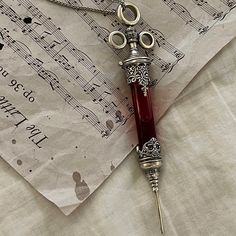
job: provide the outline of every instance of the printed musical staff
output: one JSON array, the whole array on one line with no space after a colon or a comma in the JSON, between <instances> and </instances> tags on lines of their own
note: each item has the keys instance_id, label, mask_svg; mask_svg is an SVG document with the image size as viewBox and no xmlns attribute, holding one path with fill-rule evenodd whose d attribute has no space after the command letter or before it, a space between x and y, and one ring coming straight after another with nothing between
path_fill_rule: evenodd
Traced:
<instances>
[{"instance_id":1,"label":"printed musical staff","mask_svg":"<svg viewBox=\"0 0 236 236\"><path fill-rule=\"evenodd\" d=\"M225 15L226 15L223 11L219 11L207 2L208 1L202 0L192 0L193 2L208 14L213 17L214 20L220 20L224 19Z\"/></svg>"},{"instance_id":2,"label":"printed musical staff","mask_svg":"<svg viewBox=\"0 0 236 236\"><path fill-rule=\"evenodd\" d=\"M176 48L166 40L165 36L160 31L156 29L150 28L145 27L144 29L147 31L148 31L153 34L156 40L156 42L158 46L163 48L164 49L172 55L177 59L177 61L181 60L185 55L185 54Z\"/></svg>"},{"instance_id":3,"label":"printed musical staff","mask_svg":"<svg viewBox=\"0 0 236 236\"><path fill-rule=\"evenodd\" d=\"M54 59L57 59L57 61L65 66L68 66L63 69L75 69L69 65L66 58L62 58L62 55L58 54L63 50L67 51L71 55L93 75L93 80L98 80L102 85L100 88L104 87L104 90L107 89L111 92L111 97L115 96L120 110L123 106L125 107L130 106L128 100L124 97L116 86L98 70L89 56L74 46L65 36L62 32L61 29L54 24L51 19L46 16L28 0L18 0L21 4L23 6L32 14L33 18L38 20L47 30L43 32L37 40L41 41L48 35L53 36L58 40L53 40L50 44L44 47L51 55L54 48L58 46L61 48L57 51L55 49ZM91 27L94 30L102 29L103 35L106 30L96 25L94 20L90 20ZM111 114L116 120L116 111L114 108L107 114ZM132 115L128 109L128 114L122 114L128 119ZM105 98L104 100L100 100L100 103L106 103L103 107L103 110L107 105ZM95 98L100 95L97 94L93 99L93 101L98 101L99 99ZM76 81L81 80L81 76L76 76ZM90 94L98 91L95 89L90 91ZM84 83L79 84L83 87ZM105 33L106 37L109 32ZM58 61L58 57L60 58Z\"/></svg>"},{"instance_id":4,"label":"printed musical staff","mask_svg":"<svg viewBox=\"0 0 236 236\"><path fill-rule=\"evenodd\" d=\"M41 37L35 30L30 28L30 25L25 23L15 12L11 11L10 7L3 2L3 7L2 11L4 15L6 11L11 12L11 15L15 15L18 20L14 22L22 29L23 29L25 34L35 41L42 49L44 49L47 54L53 58L55 62L57 62L60 66L80 87L84 89L84 92L90 96L94 102L102 107L102 111L112 117L116 123L120 122L121 123L117 125L116 130L119 126L124 124L117 117L117 110L120 110L115 105L114 101L110 101L105 98L101 96L104 92L100 93L96 88L88 90L85 89L86 86L92 87L90 83L91 81L87 82L85 78L81 75L69 61L69 59L64 55L59 53L55 48L56 45L61 44L53 40L50 42L46 41L45 36ZM131 117L132 113L128 109L128 114L121 116L124 117L123 122ZM128 99L124 98L119 104L120 106L124 102L128 102ZM65 49L68 44L68 40L62 40L67 43L63 46ZM34 8L32 12L38 12ZM53 32L59 32L58 28ZM94 72L94 66L89 68L92 68ZM101 75L101 73L97 73L96 75ZM47 35L51 35L48 32ZM111 93L108 94L112 95ZM103 83L106 84L108 83ZM127 108L127 103L126 106Z\"/></svg>"},{"instance_id":5,"label":"printed musical staff","mask_svg":"<svg viewBox=\"0 0 236 236\"><path fill-rule=\"evenodd\" d=\"M236 1L234 0L219 0L226 5L227 6L228 6L230 11L236 7Z\"/></svg>"},{"instance_id":6,"label":"printed musical staff","mask_svg":"<svg viewBox=\"0 0 236 236\"><path fill-rule=\"evenodd\" d=\"M228 9L226 11L225 15L229 14L232 10L236 8L236 1L234 0L222 0L220 1L228 7Z\"/></svg>"},{"instance_id":7,"label":"printed musical staff","mask_svg":"<svg viewBox=\"0 0 236 236\"><path fill-rule=\"evenodd\" d=\"M199 21L192 17L188 10L183 6L180 4L179 4L173 0L162 0L170 9L170 10L174 12L188 25L189 25L195 29L200 33L198 34L202 34L207 32L209 28L209 26L205 26L199 22Z\"/></svg>"},{"instance_id":8,"label":"printed musical staff","mask_svg":"<svg viewBox=\"0 0 236 236\"><path fill-rule=\"evenodd\" d=\"M107 129L106 125L101 124L96 114L89 109L80 104L78 100L70 94L68 90L61 85L59 81L57 76L52 72L47 70L43 67L43 61L37 58L35 58L31 55L16 41L8 34L10 32L5 28L0 28L0 33L2 40L28 64L31 68L35 70L40 77L50 86L52 90L62 97L65 102L69 105L85 119L95 128L96 128L103 137L108 137L111 133L109 129Z\"/></svg>"}]
</instances>

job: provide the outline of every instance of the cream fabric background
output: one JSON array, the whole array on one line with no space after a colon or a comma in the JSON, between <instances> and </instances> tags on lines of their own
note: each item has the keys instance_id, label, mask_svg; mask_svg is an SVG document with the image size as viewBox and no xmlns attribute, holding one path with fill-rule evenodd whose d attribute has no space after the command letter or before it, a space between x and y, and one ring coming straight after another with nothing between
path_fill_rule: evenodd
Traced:
<instances>
[{"instance_id":1,"label":"cream fabric background","mask_svg":"<svg viewBox=\"0 0 236 236\"><path fill-rule=\"evenodd\" d=\"M161 197L166 235L171 236L197 236L201 235L208 236L231 236L236 235L236 102L235 94L236 88L236 40L234 40L217 55L199 74L184 91L160 122L158 127L165 164L162 172L161 185ZM136 161L136 155L133 151L128 157L114 172L112 176L83 204L69 216L63 215L58 208L48 201L37 192L19 175L7 164L2 159L0 163L0 236L11 236L46 235L86 236L152 236L160 235L157 213L154 196Z\"/></svg>"}]
</instances>

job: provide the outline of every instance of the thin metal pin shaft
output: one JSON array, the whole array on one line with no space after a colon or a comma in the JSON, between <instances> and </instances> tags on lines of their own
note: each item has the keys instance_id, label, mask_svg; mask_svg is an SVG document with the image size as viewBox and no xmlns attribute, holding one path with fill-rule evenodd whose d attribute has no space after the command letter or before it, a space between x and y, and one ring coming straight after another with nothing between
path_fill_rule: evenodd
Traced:
<instances>
[{"instance_id":1,"label":"thin metal pin shaft","mask_svg":"<svg viewBox=\"0 0 236 236\"><path fill-rule=\"evenodd\" d=\"M158 212L160 224L160 230L163 235L164 233L164 227L163 223L162 214L160 203L159 192L157 191L159 190L155 191L156 199L157 200Z\"/></svg>"}]
</instances>

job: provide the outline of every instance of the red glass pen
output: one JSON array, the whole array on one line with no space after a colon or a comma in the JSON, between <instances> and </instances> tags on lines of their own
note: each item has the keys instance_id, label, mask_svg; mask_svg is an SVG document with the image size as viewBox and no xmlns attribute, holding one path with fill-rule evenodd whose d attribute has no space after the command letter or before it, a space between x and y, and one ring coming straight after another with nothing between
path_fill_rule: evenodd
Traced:
<instances>
[{"instance_id":1,"label":"red glass pen","mask_svg":"<svg viewBox=\"0 0 236 236\"><path fill-rule=\"evenodd\" d=\"M155 125L150 92L150 82L149 69L151 62L150 58L140 54L139 49L141 47L145 49L149 49L153 47L155 43L155 40L153 36L150 32L146 32L137 33L137 32L134 26L140 21L140 13L138 8L131 3L124 3L118 6L117 13L119 19L127 28L124 33L117 31L110 33L109 38L109 42L117 49L121 49L128 45L130 52L129 57L120 64L125 71L127 76L127 81L131 88L136 124L139 143L137 147L137 151L139 155L139 163L151 185L153 192L155 192L157 201L161 233L164 233L160 204L159 193L159 178L160 168L162 164L162 160L160 152L160 145L156 137ZM131 20L126 18L124 12L128 9L133 13L135 19ZM117 38L120 38L121 43L117 43Z\"/></svg>"}]
</instances>

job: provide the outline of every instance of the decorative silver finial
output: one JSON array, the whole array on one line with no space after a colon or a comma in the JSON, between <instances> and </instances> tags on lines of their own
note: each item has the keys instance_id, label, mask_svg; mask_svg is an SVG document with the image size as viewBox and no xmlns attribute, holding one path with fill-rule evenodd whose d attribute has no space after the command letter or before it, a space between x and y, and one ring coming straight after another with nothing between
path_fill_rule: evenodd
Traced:
<instances>
[{"instance_id":1,"label":"decorative silver finial","mask_svg":"<svg viewBox=\"0 0 236 236\"><path fill-rule=\"evenodd\" d=\"M160 230L163 235L164 233L164 228L161 209L160 205L159 190L159 172L160 168L162 165L162 161L160 144L157 139L153 137L149 141L144 144L141 151L137 145L136 151L138 152L139 156L139 163L147 178L148 179L153 191L156 195L157 205L158 209L158 213L160 221Z\"/></svg>"}]
</instances>

